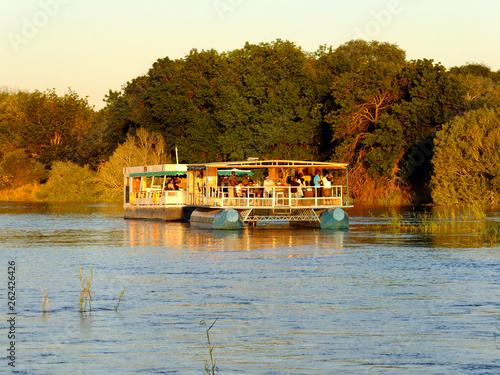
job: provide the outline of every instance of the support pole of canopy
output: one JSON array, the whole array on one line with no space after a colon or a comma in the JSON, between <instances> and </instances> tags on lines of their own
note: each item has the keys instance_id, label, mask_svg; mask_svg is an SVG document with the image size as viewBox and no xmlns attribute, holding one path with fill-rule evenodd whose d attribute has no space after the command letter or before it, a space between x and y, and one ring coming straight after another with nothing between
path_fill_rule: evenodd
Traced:
<instances>
[{"instance_id":1,"label":"support pole of canopy","mask_svg":"<svg viewBox=\"0 0 500 375\"><path fill-rule=\"evenodd\" d=\"M179 164L178 153L178 149L176 146L175 150L176 154L176 164Z\"/></svg>"}]
</instances>

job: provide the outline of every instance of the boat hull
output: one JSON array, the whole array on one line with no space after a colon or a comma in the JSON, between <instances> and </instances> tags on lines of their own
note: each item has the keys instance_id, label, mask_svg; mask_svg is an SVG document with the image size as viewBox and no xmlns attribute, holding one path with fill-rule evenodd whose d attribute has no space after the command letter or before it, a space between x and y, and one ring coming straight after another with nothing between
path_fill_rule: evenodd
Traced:
<instances>
[{"instance_id":1,"label":"boat hull","mask_svg":"<svg viewBox=\"0 0 500 375\"><path fill-rule=\"evenodd\" d=\"M336 208L334 209L330 209L326 210L321 214L320 219L320 225L321 229L334 230L345 230L349 229L349 216L345 211L340 208Z\"/></svg>"},{"instance_id":2,"label":"boat hull","mask_svg":"<svg viewBox=\"0 0 500 375\"><path fill-rule=\"evenodd\" d=\"M243 221L241 216L236 210L230 209L214 209L198 208L193 211L190 217L190 222L191 226L205 229L224 230L238 230L243 228Z\"/></svg>"},{"instance_id":3,"label":"boat hull","mask_svg":"<svg viewBox=\"0 0 500 375\"><path fill-rule=\"evenodd\" d=\"M155 220L176 221L189 221L189 218L194 208L179 206L173 206L168 207L162 206L150 206L146 207L134 206L129 207L124 207L124 217L127 219L151 219Z\"/></svg>"}]
</instances>

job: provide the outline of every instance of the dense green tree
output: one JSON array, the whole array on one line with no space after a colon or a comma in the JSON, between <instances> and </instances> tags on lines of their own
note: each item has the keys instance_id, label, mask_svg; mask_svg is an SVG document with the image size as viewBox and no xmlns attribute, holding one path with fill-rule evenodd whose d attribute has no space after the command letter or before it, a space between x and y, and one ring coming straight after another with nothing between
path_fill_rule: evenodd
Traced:
<instances>
[{"instance_id":1,"label":"dense green tree","mask_svg":"<svg viewBox=\"0 0 500 375\"><path fill-rule=\"evenodd\" d=\"M396 46L385 43L357 41L352 41L334 50L321 49L318 53L318 64L332 72L329 76L323 72L323 76L331 79L330 92L324 98L325 121L330 124L332 137L331 145L333 150L331 159L351 163L351 174L352 190L356 198L364 200L381 197L382 191L388 183L386 178L391 177L391 170L402 153L402 127L391 111L393 105L403 97L404 82L402 72L406 65L405 53Z\"/></svg>"},{"instance_id":2,"label":"dense green tree","mask_svg":"<svg viewBox=\"0 0 500 375\"><path fill-rule=\"evenodd\" d=\"M203 162L221 159L218 140L221 130L214 118L214 114L221 100L218 88L227 72L225 59L214 50L202 51L192 50L183 61L173 61L167 60L155 65L148 75L154 79L154 83L149 92L148 102L154 122L159 124L162 133L172 154L175 147L177 147L182 160L193 162Z\"/></svg>"},{"instance_id":3,"label":"dense green tree","mask_svg":"<svg viewBox=\"0 0 500 375\"><path fill-rule=\"evenodd\" d=\"M212 102L216 97L215 92L210 91L210 81L215 80L212 76L219 58L216 51L206 51L199 53L194 49L184 60L172 60L168 58L160 59L155 63L146 76L139 77L128 83L124 90L124 101L121 106L128 112L126 120L130 129L137 129L141 127L150 131L158 131L164 136L167 149L172 155L177 146L182 161L201 161L214 160L214 152L217 152L216 132L214 136L209 113L213 108ZM223 76L224 72L219 75Z\"/></svg>"},{"instance_id":4,"label":"dense green tree","mask_svg":"<svg viewBox=\"0 0 500 375\"><path fill-rule=\"evenodd\" d=\"M334 79L331 85L331 92L333 107L330 113L326 115L326 120L332 124L334 140L338 142L336 149L336 157L352 163L357 160L364 159L366 155L375 150L374 146L376 142L374 132L380 129L379 123L383 115L388 113L393 104L403 96L402 88L403 84L401 73L406 64L404 52L395 46L376 42L368 43L360 41L354 41L338 48L334 53L340 73ZM387 121L387 115L383 118ZM380 130L378 136L382 136ZM372 138L366 140L367 136Z\"/></svg>"},{"instance_id":5,"label":"dense green tree","mask_svg":"<svg viewBox=\"0 0 500 375\"><path fill-rule=\"evenodd\" d=\"M183 60L160 59L155 63L146 76L140 77L128 83L124 90L125 101L119 107L128 109L127 119L131 128L143 127L148 130L161 132L171 153L177 146L182 160L192 162L244 159L251 156L270 158L274 157L291 158L312 158L319 142L317 130L321 120L315 86L312 82L314 77L313 59L292 43L279 41L271 44L252 45L248 43L242 49L220 54L213 50L199 52L194 50ZM124 120L117 120L123 124Z\"/></svg>"},{"instance_id":6,"label":"dense green tree","mask_svg":"<svg viewBox=\"0 0 500 375\"><path fill-rule=\"evenodd\" d=\"M106 106L100 110L97 116L97 120L93 130L97 129L98 133L94 135L102 142L99 142L99 149L96 153L100 155L100 159L107 159L114 151L118 145L125 142L127 134L132 127L131 122L131 107L126 96L123 92L113 91L111 89L105 97Z\"/></svg>"},{"instance_id":7,"label":"dense green tree","mask_svg":"<svg viewBox=\"0 0 500 375\"><path fill-rule=\"evenodd\" d=\"M321 122L321 114L319 110L318 94L314 84L315 79L313 59L292 43L279 40L272 44L251 45L247 43L243 49L233 51L228 56L235 82L234 99L220 110L217 117L220 122L224 124L224 132L222 138L222 149L229 159L243 159L249 157L300 159L311 159L317 155L319 129Z\"/></svg>"}]
</instances>

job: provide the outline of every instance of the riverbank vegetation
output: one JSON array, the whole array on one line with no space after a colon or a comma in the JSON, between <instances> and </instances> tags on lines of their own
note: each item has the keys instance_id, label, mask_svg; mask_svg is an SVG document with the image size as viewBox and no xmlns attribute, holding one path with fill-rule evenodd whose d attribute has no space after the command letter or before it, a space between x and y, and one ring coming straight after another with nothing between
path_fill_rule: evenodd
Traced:
<instances>
[{"instance_id":1,"label":"riverbank vegetation","mask_svg":"<svg viewBox=\"0 0 500 375\"><path fill-rule=\"evenodd\" d=\"M306 52L291 42L279 40L272 43L245 44L242 48L226 52L193 50L182 59L159 58L145 75L131 79L120 91L109 91L104 109L96 111L72 90L61 96L50 90L44 92L0 91L0 200L111 200L120 198L122 190L122 167L174 161L176 149L181 163L241 160L252 157L346 162L350 164L350 185L354 199L359 202L459 204L474 202L497 205L500 201L499 134L500 74L481 64L472 64L448 69L430 59L407 60L405 52L396 45L376 42L351 41L336 48L323 46L313 53Z\"/></svg>"},{"instance_id":2,"label":"riverbank vegetation","mask_svg":"<svg viewBox=\"0 0 500 375\"><path fill-rule=\"evenodd\" d=\"M472 233L476 233L480 243L489 243L492 245L500 242L500 223L486 218L486 214L483 208L480 204L476 203L468 206L453 207L449 207L433 210L415 211L410 215L404 217L394 209L390 209L382 216L388 219L387 224L378 224L377 229L381 231L389 231L396 234L401 233L447 234Z\"/></svg>"}]
</instances>

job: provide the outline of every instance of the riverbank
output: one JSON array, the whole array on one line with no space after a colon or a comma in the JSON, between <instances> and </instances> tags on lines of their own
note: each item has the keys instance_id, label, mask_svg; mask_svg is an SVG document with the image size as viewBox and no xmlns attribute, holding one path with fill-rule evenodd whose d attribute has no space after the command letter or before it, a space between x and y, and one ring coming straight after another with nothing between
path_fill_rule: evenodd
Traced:
<instances>
[{"instance_id":1,"label":"riverbank","mask_svg":"<svg viewBox=\"0 0 500 375\"><path fill-rule=\"evenodd\" d=\"M41 201L35 197L37 193L40 189L40 184L30 184L24 185L19 187L7 189L0 189L0 201L5 202L24 202Z\"/></svg>"},{"instance_id":2,"label":"riverbank","mask_svg":"<svg viewBox=\"0 0 500 375\"><path fill-rule=\"evenodd\" d=\"M49 192L49 189L46 185L34 183L16 187L0 190L0 202L83 202L106 203L116 203L122 200L121 196L112 197L96 192L92 194L80 194L70 189L66 191Z\"/></svg>"}]
</instances>

